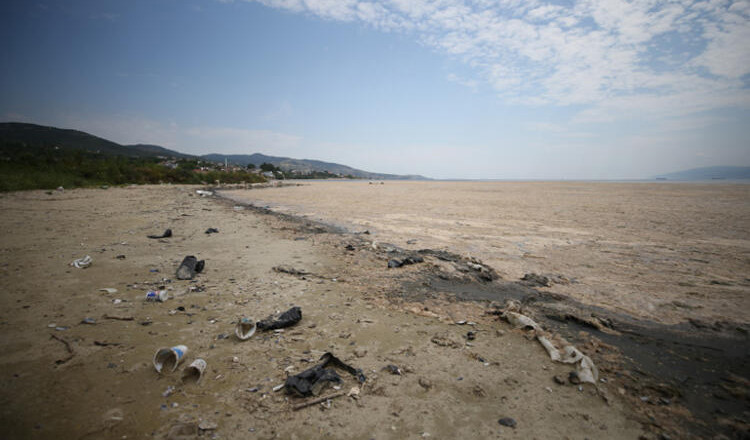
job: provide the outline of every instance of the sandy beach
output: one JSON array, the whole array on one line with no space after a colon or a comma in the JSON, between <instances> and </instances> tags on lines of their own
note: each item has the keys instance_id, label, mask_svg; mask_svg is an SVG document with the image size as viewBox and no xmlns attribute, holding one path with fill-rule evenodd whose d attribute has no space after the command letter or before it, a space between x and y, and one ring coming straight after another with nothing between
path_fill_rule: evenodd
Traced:
<instances>
[{"instance_id":1,"label":"sandy beach","mask_svg":"<svg viewBox=\"0 0 750 440\"><path fill-rule=\"evenodd\" d=\"M553 272L580 279L581 286L594 286L589 274L609 259L592 263L591 272L571 273L576 261L531 258L550 245L533 239L523 244L532 257L517 254L513 265L427 252L422 262L393 270L386 264L397 252L384 245L389 215L404 216L392 221L424 226L427 216L412 219L393 210L376 215L357 213L357 203L341 205L350 215L329 217L346 218L356 233L368 228L370 234L343 233L311 219L323 216L300 211L287 218L216 196L200 197L192 186L148 186L45 193L39 190L1 195L3 231L0 267L3 274L0 400L4 438L354 438L358 439L453 438L610 438L614 439L705 438L721 433L738 438L747 426L747 408L697 417L690 401L664 384L666 379L635 370L618 347L601 341L595 329L578 329L568 337L599 366L597 384L571 384L568 379L573 366L555 362L527 330L517 329L496 316L500 301L458 301L438 289L438 282L535 292L505 280L525 271ZM297 410L295 406L310 400L272 388L315 364L328 351L367 375L363 385L344 372L340 390L329 388L321 394L344 392L341 396ZM716 285L726 301L747 311L741 269L747 267L746 231L721 229L723 249L736 249L732 257L711 253L719 262L736 261L734 266L707 277L731 283ZM294 306L302 307L302 321L282 332L258 332L246 342L234 337L234 326L242 316L258 320ZM307 197L322 184L308 186L223 193L231 198L301 206L275 197ZM156 349L182 344L189 347L184 361L174 373L158 374L151 362ZM176 280L175 271L186 254L205 260L205 270L193 280ZM431 230L407 230L398 244L408 250L407 240L417 239L416 248L439 247L440 237L430 243ZM198 357L209 365L199 384L181 382L182 369ZM455 269L468 265L493 267L502 278L483 282ZM729 402L747 402L747 375L726 383L741 396ZM170 298L164 302L145 301L146 292L163 286ZM92 264L84 270L70 266L72 260L91 255ZM701 319L712 318L716 306L704 297ZM326 189L315 201L343 202ZM170 238L148 239L168 228L174 232ZM684 312L677 306L668 317L678 321ZM431 292L416 300L408 294L421 289ZM737 221L747 212L723 212ZM505 230L524 227L520 217ZM320 205L306 208L318 213L328 209ZM648 234L666 234L666 229L652 228ZM373 191L391 191L388 183ZM356 386L359 396L346 396ZM541 219L527 227L541 228ZM634 233L635 224L620 233ZM741 309L729 318L743 317ZM695 240L683 246L700 246Z\"/></svg>"}]
</instances>

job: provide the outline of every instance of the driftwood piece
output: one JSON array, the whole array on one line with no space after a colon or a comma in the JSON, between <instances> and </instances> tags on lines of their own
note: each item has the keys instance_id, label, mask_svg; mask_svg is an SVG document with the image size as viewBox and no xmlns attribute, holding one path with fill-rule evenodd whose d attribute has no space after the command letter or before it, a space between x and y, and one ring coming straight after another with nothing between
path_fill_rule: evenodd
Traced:
<instances>
[{"instance_id":1,"label":"driftwood piece","mask_svg":"<svg viewBox=\"0 0 750 440\"><path fill-rule=\"evenodd\" d=\"M63 343L65 345L67 352L68 350L69 355L65 358L56 360L55 363L59 365L63 364L68 361L74 357L75 353L71 346L69 342L64 339L53 334L52 333L51 338Z\"/></svg>"},{"instance_id":2,"label":"driftwood piece","mask_svg":"<svg viewBox=\"0 0 750 440\"><path fill-rule=\"evenodd\" d=\"M330 399L333 399L342 396L347 393L343 391L339 391L330 395L317 398L310 400L306 402L295 405L292 409L296 411L318 403L324 402Z\"/></svg>"}]
</instances>

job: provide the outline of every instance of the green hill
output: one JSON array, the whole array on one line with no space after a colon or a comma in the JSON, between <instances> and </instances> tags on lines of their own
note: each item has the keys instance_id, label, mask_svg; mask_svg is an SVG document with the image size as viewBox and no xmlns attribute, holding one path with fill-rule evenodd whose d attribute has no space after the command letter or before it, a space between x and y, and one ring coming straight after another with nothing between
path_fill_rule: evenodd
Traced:
<instances>
[{"instance_id":1,"label":"green hill","mask_svg":"<svg viewBox=\"0 0 750 440\"><path fill-rule=\"evenodd\" d=\"M64 149L81 150L107 155L117 155L131 157L156 157L160 156L180 158L195 157L157 146L149 145L142 145L124 146L108 140L77 130L57 128L26 123L0 123L0 142L22 144L30 146L55 147Z\"/></svg>"}]
</instances>

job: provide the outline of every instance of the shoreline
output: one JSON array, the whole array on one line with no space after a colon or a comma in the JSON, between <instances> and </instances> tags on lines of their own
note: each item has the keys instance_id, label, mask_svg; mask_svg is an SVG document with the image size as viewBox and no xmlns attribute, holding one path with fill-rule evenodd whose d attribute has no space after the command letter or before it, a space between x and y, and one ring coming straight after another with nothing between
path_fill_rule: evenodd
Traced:
<instances>
[{"instance_id":1,"label":"shoreline","mask_svg":"<svg viewBox=\"0 0 750 440\"><path fill-rule=\"evenodd\" d=\"M631 405L653 419L653 406L664 408L659 421L650 422L657 428L667 428L679 432L680 423L688 423L691 435L705 436L715 434L717 426L723 426L723 432L733 438L741 438L741 431L749 427L750 420L729 421L721 415L736 416L749 409L746 401L750 383L750 325L746 322L719 321L711 323L694 320L673 324L665 324L580 302L568 296L536 289L518 281L507 281L500 279L485 280L477 277L448 280L434 268L418 265L420 273L415 280L404 280L403 287L410 293L396 300L424 303L432 291L438 291L450 302L456 301L482 304L486 308L498 308L508 300L520 301L524 311L546 327L572 341L583 344L602 343L616 348L619 352L615 359L597 359L613 371L620 367L629 373L621 375L623 385L631 396ZM267 206L256 206L251 202L229 196L219 191L217 195L232 203L240 204L263 214L277 217L341 236L341 242L359 241L359 249L379 256L383 260L415 253L387 243L374 247L370 236L338 225L285 212L278 212ZM439 254L442 260L484 263L458 254L436 249L420 249L415 252L423 256ZM669 408L679 400L695 419L685 418L682 410ZM670 418L679 418L677 424ZM718 364L723 370L717 372Z\"/></svg>"}]
</instances>

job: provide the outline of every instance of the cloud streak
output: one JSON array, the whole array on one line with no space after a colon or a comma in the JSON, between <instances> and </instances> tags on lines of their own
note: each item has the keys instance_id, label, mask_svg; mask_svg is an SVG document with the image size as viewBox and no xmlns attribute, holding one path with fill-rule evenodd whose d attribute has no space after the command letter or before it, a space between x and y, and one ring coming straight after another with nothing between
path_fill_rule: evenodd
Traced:
<instances>
[{"instance_id":1,"label":"cloud streak","mask_svg":"<svg viewBox=\"0 0 750 440\"><path fill-rule=\"evenodd\" d=\"M419 42L439 52L457 58L471 68L476 78L447 77L452 81L489 86L503 101L514 104L563 106L582 105L587 108L577 120L584 122L607 121L613 111L628 113L645 108L656 116L673 116L677 113L694 112L730 107L750 108L750 93L745 85L750 66L750 1L708 0L581 0L563 3L528 0L247 0L258 2L270 7L341 22L358 22L383 31L413 34Z\"/></svg>"}]
</instances>

